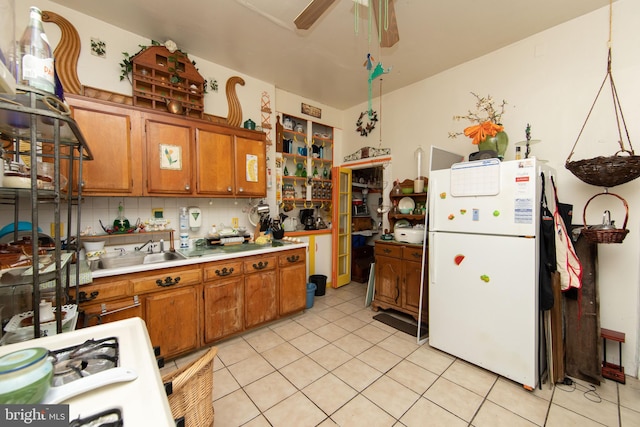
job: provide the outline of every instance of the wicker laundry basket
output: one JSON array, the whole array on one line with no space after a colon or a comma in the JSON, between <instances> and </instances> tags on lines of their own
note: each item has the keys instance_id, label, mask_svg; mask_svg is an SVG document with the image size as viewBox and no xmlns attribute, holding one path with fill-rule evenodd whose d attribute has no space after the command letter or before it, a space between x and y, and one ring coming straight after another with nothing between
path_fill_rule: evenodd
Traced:
<instances>
[{"instance_id":1,"label":"wicker laundry basket","mask_svg":"<svg viewBox=\"0 0 640 427\"><path fill-rule=\"evenodd\" d=\"M163 377L163 384L172 383L172 394L167 396L174 419L185 417L185 426L195 426L200 427L213 426L214 420L213 395L213 370L214 358L217 353L217 347L211 347L203 356L184 367Z\"/></svg>"}]
</instances>

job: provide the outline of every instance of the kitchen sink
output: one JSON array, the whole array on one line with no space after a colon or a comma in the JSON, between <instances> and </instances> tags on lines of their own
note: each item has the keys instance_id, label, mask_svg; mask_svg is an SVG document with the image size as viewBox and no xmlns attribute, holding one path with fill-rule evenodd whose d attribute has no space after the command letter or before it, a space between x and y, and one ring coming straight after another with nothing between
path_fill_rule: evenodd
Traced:
<instances>
[{"instance_id":1,"label":"kitchen sink","mask_svg":"<svg viewBox=\"0 0 640 427\"><path fill-rule=\"evenodd\" d=\"M164 252L162 253L158 253L148 254L144 257L143 264L151 264L161 262L185 259L185 257L180 254L176 252Z\"/></svg>"},{"instance_id":2,"label":"kitchen sink","mask_svg":"<svg viewBox=\"0 0 640 427\"><path fill-rule=\"evenodd\" d=\"M114 252L101 255L99 260L94 268L105 269L119 268L143 264L152 264L169 261L184 259L186 258L184 256L176 252L155 253L151 254L144 252L135 251L122 253Z\"/></svg>"}]
</instances>

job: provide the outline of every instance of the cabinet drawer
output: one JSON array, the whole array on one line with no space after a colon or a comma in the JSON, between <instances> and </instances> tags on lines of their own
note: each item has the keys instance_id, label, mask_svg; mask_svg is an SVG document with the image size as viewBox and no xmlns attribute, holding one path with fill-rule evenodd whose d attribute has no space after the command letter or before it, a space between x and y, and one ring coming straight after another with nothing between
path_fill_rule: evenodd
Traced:
<instances>
[{"instance_id":1,"label":"cabinet drawer","mask_svg":"<svg viewBox=\"0 0 640 427\"><path fill-rule=\"evenodd\" d=\"M402 256L402 246L385 244L380 244L376 243L375 248L375 256L388 256L392 257L401 258Z\"/></svg>"},{"instance_id":2,"label":"cabinet drawer","mask_svg":"<svg viewBox=\"0 0 640 427\"><path fill-rule=\"evenodd\" d=\"M422 248L410 247L403 247L403 259L405 259L413 261L421 261L422 259Z\"/></svg>"},{"instance_id":3,"label":"cabinet drawer","mask_svg":"<svg viewBox=\"0 0 640 427\"><path fill-rule=\"evenodd\" d=\"M79 300L80 304L89 302L93 303L106 301L125 296L132 295L132 284L127 280L113 280L110 278L104 278L100 279L96 279L92 284L81 286L79 290ZM73 287L69 289L71 297L75 299L75 293L76 289Z\"/></svg>"},{"instance_id":4,"label":"cabinet drawer","mask_svg":"<svg viewBox=\"0 0 640 427\"><path fill-rule=\"evenodd\" d=\"M287 251L278 256L278 265L281 267L286 267L286 266L298 263L306 263L306 251L303 249L298 249L294 250Z\"/></svg>"},{"instance_id":5,"label":"cabinet drawer","mask_svg":"<svg viewBox=\"0 0 640 427\"><path fill-rule=\"evenodd\" d=\"M134 293L138 294L166 289L193 285L201 283L201 271L198 267L193 269L170 269L162 270L137 278L131 280L133 287Z\"/></svg>"},{"instance_id":6,"label":"cabinet drawer","mask_svg":"<svg viewBox=\"0 0 640 427\"><path fill-rule=\"evenodd\" d=\"M275 268L276 264L276 256L266 256L262 257L253 257L244 261L244 272L248 274L253 273L271 270Z\"/></svg>"},{"instance_id":7,"label":"cabinet drawer","mask_svg":"<svg viewBox=\"0 0 640 427\"><path fill-rule=\"evenodd\" d=\"M241 261L236 261L230 260L228 261L224 261L206 264L203 270L204 277L204 281L208 281L225 278L235 277L243 274L243 266Z\"/></svg>"}]
</instances>

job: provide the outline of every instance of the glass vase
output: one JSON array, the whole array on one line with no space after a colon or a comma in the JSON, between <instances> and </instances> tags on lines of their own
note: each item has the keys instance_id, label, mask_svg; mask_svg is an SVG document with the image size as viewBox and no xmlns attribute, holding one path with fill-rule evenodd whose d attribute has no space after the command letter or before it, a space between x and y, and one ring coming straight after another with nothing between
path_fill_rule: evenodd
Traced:
<instances>
[{"instance_id":1,"label":"glass vase","mask_svg":"<svg viewBox=\"0 0 640 427\"><path fill-rule=\"evenodd\" d=\"M503 160L508 146L508 135L503 131L498 133L494 136L489 136L482 141L478 145L478 150L492 150L496 152L500 160Z\"/></svg>"}]
</instances>

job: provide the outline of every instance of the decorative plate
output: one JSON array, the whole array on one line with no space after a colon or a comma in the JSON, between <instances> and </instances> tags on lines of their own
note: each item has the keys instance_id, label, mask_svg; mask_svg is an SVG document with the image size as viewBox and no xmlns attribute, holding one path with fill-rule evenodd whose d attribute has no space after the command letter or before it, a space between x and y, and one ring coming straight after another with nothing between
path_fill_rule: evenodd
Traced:
<instances>
[{"instance_id":1,"label":"decorative plate","mask_svg":"<svg viewBox=\"0 0 640 427\"><path fill-rule=\"evenodd\" d=\"M401 210L408 210L413 211L415 207L415 203L413 199L409 197L403 197L399 202L397 207Z\"/></svg>"}]
</instances>

